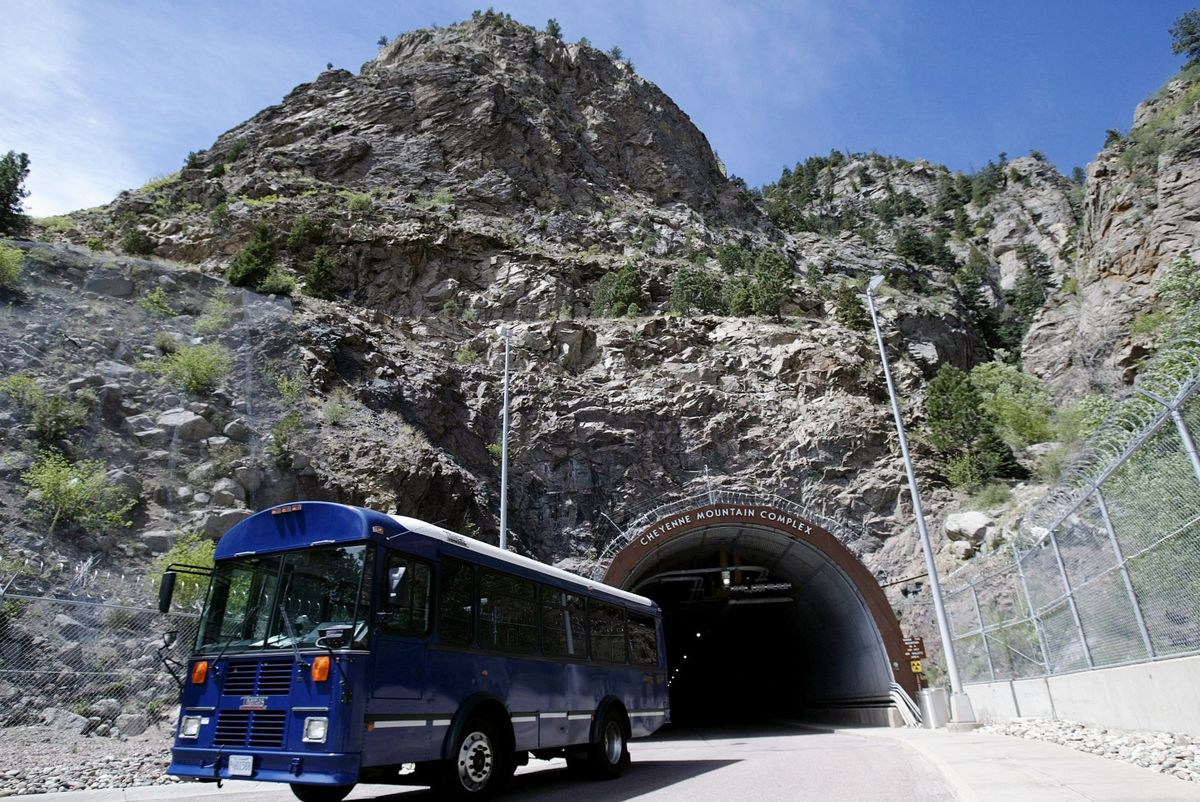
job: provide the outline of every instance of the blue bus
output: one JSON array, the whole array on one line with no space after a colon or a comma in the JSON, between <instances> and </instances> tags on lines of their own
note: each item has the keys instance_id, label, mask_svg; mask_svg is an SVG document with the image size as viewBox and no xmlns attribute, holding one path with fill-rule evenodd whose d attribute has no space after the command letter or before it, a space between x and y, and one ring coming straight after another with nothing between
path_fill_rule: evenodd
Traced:
<instances>
[{"instance_id":1,"label":"blue bus","mask_svg":"<svg viewBox=\"0 0 1200 802\"><path fill-rule=\"evenodd\" d=\"M236 779L287 782L302 802L338 802L359 782L431 785L447 798L483 799L505 785L530 756L545 759L564 756L571 770L598 778L617 777L629 763L628 738L648 736L670 719L661 613L650 599L599 584L421 521L328 502L298 502L264 510L235 525L218 542L195 647L182 678L181 709L168 774L201 781ZM179 566L164 573L159 608L168 610Z\"/></svg>"}]
</instances>

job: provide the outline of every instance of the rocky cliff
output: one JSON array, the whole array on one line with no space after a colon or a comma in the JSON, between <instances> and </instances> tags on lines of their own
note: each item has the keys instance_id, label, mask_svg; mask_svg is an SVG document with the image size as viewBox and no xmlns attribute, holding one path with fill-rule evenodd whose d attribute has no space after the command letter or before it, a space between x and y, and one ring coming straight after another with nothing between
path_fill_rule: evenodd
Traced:
<instances>
[{"instance_id":1,"label":"rocky cliff","mask_svg":"<svg viewBox=\"0 0 1200 802\"><path fill-rule=\"evenodd\" d=\"M1067 396L1082 346L1086 307L1111 308L1114 325L1126 325L1137 304L1123 298L1187 243L1185 149L1126 169L1116 144L1089 171L1083 236L1075 240L1080 190L1036 155L1000 161L971 177L931 164L857 153L807 162L758 193L727 179L704 137L661 91L609 56L490 14L462 24L400 36L359 72L327 71L189 158L180 173L39 229L45 243L15 243L26 253L26 278L1 322L3 373L24 375L83 410L70 431L47 437L13 393L4 396L5 454L0 483L9 567L37 558L149 561L187 530L215 536L251 511L294 496L336 499L424 517L493 541L496 535L501 352L495 321L513 326L512 523L516 548L546 560L586 563L614 533L606 519L652 497L695 490L704 482L776 490L832 516L869 525L855 547L881 578L919 572L894 434L873 338L838 299L880 271L890 278L880 308L912 431L919 433L926 383L945 362L967 369L998 353L993 324L1010 313L1011 292L1029 272L1050 300L1029 334L1006 342ZM86 536L68 529L47 538L20 478L47 444L80 459L97 459L137 500L131 529ZM724 289L753 286L751 266L727 262L730 252L782 254L789 273L776 314L670 312L678 276L693 270ZM171 353L214 345L228 360L212 386L191 389L167 368ZM597 300L604 279L630 267L640 302L615 314ZM954 502L918 437L917 456L935 519ZM268 254L273 282L240 287L248 254ZM1173 220L1134 236L1128 222L1140 207L1144 220ZM1169 95L1139 112L1146 122Z\"/></svg>"}]
</instances>

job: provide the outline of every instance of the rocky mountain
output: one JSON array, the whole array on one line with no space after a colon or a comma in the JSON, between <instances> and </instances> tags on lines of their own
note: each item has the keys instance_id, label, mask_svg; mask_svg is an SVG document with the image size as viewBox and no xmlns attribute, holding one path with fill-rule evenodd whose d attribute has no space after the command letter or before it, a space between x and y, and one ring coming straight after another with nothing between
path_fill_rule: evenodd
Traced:
<instances>
[{"instance_id":1,"label":"rocky mountain","mask_svg":"<svg viewBox=\"0 0 1200 802\"><path fill-rule=\"evenodd\" d=\"M587 567L631 504L715 485L768 488L866 528L851 545L881 577L907 576L919 561L881 369L858 297L869 275L888 275L880 310L911 429L919 435L927 384L944 363L966 369L1008 352L1070 397L1100 310L1122 331L1166 258L1187 248L1190 109L1173 117L1179 144L1150 165L1122 161L1137 135L1192 95L1181 85L1141 109L1133 132L1104 151L1080 188L1037 155L999 160L973 175L874 154L833 154L801 163L759 192L728 178L704 137L674 103L624 62L489 13L450 27L401 35L357 74L330 69L189 158L180 173L124 193L107 206L41 222L38 242L10 242L25 254L25 276L0 324L0 373L17 381L0 394L4 439L0 484L4 571L35 575L38 559L146 564L188 530L214 537L249 512L292 497L328 498L415 515L496 540L502 349L495 323L510 324L514 359L510 527L519 551ZM136 501L128 529L63 527L48 536L23 479L47 446L101 465ZM920 436L915 443L927 502L935 519L961 505ZM37 421L52 396L77 413L49 431ZM788 276L770 302L766 254L779 254ZM1105 340L1104 361L1124 360L1120 337ZM178 366L210 361L206 382ZM17 392L30 379L41 402Z\"/></svg>"}]
</instances>

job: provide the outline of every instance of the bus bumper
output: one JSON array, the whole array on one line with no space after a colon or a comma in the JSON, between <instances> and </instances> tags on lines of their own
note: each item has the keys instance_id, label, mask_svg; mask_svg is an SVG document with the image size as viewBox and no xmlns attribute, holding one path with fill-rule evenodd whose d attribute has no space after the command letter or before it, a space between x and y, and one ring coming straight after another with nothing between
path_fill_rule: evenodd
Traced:
<instances>
[{"instance_id":1,"label":"bus bumper","mask_svg":"<svg viewBox=\"0 0 1200 802\"><path fill-rule=\"evenodd\" d=\"M254 752L249 773L245 773L244 761L238 774L231 773L229 758L248 755L249 750L174 747L172 751L172 759L166 773L183 779L200 780L244 780L312 784L345 785L355 784L358 779L360 757L358 753Z\"/></svg>"}]
</instances>

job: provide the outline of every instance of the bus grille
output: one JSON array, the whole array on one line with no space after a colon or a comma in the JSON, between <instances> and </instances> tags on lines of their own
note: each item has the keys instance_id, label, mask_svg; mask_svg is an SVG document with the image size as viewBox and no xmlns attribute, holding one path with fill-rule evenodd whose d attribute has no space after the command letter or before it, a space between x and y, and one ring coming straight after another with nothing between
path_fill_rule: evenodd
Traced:
<instances>
[{"instance_id":1,"label":"bus grille","mask_svg":"<svg viewBox=\"0 0 1200 802\"><path fill-rule=\"evenodd\" d=\"M288 694L290 690L293 660L269 660L250 662L234 662L229 664L223 687L223 694L228 695L269 695Z\"/></svg>"},{"instance_id":2,"label":"bus grille","mask_svg":"<svg viewBox=\"0 0 1200 802\"><path fill-rule=\"evenodd\" d=\"M214 744L220 746L243 746L267 748L278 748L283 746L286 711L254 711L222 710L218 711Z\"/></svg>"}]
</instances>

